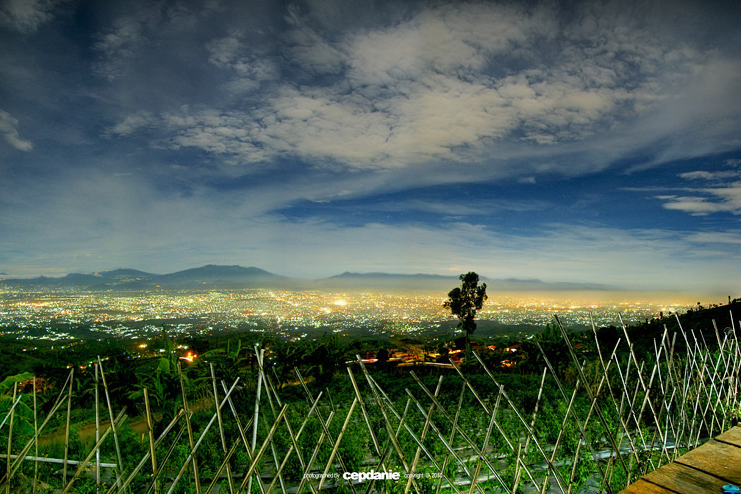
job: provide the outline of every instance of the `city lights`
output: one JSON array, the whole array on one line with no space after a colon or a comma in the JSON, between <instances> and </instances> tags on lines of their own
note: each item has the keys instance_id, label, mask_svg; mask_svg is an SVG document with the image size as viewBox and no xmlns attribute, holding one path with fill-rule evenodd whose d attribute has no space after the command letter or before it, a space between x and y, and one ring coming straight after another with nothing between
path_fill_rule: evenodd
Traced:
<instances>
[{"instance_id":1,"label":"city lights","mask_svg":"<svg viewBox=\"0 0 741 495\"><path fill-rule=\"evenodd\" d=\"M269 333L295 340L304 339L310 331L339 333L363 331L387 335L416 333L434 331L444 325L451 329L456 319L443 307L444 296L439 294L400 294L371 292L287 291L252 289L238 290L113 292L54 290L43 292L23 292L16 289L0 289L0 331L22 338L65 339L77 337L69 334L69 329L83 327L101 337L112 336L137 339L160 333L165 323L169 332L214 334L222 330L235 329ZM628 322L638 322L674 312L683 312L692 305L683 300L675 303L621 300L616 302L597 302L584 297L564 293L559 295L492 295L479 314L479 320L505 325L545 326L557 314L568 325L588 327L593 320L598 327L618 323L618 313Z\"/></svg>"}]
</instances>

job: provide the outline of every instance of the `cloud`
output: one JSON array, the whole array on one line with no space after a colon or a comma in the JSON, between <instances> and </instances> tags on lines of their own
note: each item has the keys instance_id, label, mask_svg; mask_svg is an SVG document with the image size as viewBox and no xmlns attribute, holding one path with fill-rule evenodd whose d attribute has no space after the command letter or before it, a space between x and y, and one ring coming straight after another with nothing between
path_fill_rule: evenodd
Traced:
<instances>
[{"instance_id":1,"label":"cloud","mask_svg":"<svg viewBox=\"0 0 741 495\"><path fill-rule=\"evenodd\" d=\"M713 172L703 171L694 171L692 172L683 173L678 176L681 178L691 180L701 180L717 182L725 179L741 177L741 171L717 171Z\"/></svg>"},{"instance_id":2,"label":"cloud","mask_svg":"<svg viewBox=\"0 0 741 495\"><path fill-rule=\"evenodd\" d=\"M196 12L183 3L149 2L132 2L125 5L132 13L125 13L115 18L113 26L98 33L92 47L99 55L93 66L93 73L112 82L124 77L139 76L138 72L152 68L147 64L153 62L161 67L173 62L173 58L180 63L184 63L188 56L178 54L180 50L188 52L189 35L197 30L199 21L207 23L213 11L208 5ZM194 53L190 51L189 55L193 57ZM164 56L164 60L157 59Z\"/></svg>"},{"instance_id":3,"label":"cloud","mask_svg":"<svg viewBox=\"0 0 741 495\"><path fill-rule=\"evenodd\" d=\"M36 32L40 26L51 20L57 12L59 8L69 3L68 0L5 0L0 7L0 24L4 25L24 34L32 34Z\"/></svg>"},{"instance_id":4,"label":"cloud","mask_svg":"<svg viewBox=\"0 0 741 495\"><path fill-rule=\"evenodd\" d=\"M689 242L700 244L729 244L734 245L741 244L741 231L735 230L736 231L720 232L700 232L688 235L686 238Z\"/></svg>"},{"instance_id":5,"label":"cloud","mask_svg":"<svg viewBox=\"0 0 741 495\"><path fill-rule=\"evenodd\" d=\"M18 120L14 118L11 114L1 109L0 110L0 134L2 134L6 142L14 148L23 151L31 151L33 148L33 143L20 137L18 130Z\"/></svg>"},{"instance_id":6,"label":"cloud","mask_svg":"<svg viewBox=\"0 0 741 495\"><path fill-rule=\"evenodd\" d=\"M686 212L696 216L702 216L727 210L721 204L712 202L708 198L695 196L685 196L663 195L656 198L665 201L664 208L672 210L678 210Z\"/></svg>"},{"instance_id":7,"label":"cloud","mask_svg":"<svg viewBox=\"0 0 741 495\"><path fill-rule=\"evenodd\" d=\"M0 241L3 263L22 276L61 275L68 272L131 267L162 273L210 263L255 265L280 274L322 278L345 270L443 273L458 274L461 265L491 277L539 278L548 281L594 282L636 288L716 290L732 284L741 255L738 249L739 232L677 232L669 230L623 229L573 223L548 224L545 229L530 228L513 232L466 217L481 210L477 202L438 204L432 201L408 201L409 205L379 204L373 208L426 211L440 216L430 223L411 221L387 224L374 220L355 225L312 217L293 220L272 213L287 197L299 197L314 187L310 184L277 182L242 193L215 195L205 187L186 194L163 190L135 175L117 176L70 170L58 177L41 178L34 188L42 187L45 194L31 194L30 184L18 192L0 220L0 230L7 234ZM547 210L548 205L510 204L503 202L493 207L505 211L540 207ZM339 182L319 186L318 195L327 195L344 187Z\"/></svg>"},{"instance_id":8,"label":"cloud","mask_svg":"<svg viewBox=\"0 0 741 495\"><path fill-rule=\"evenodd\" d=\"M699 170L678 174L681 179L696 181L704 181L713 187L693 188L692 192L704 194L704 196L687 196L665 195L656 196L658 200L666 201L664 208L684 211L697 216L702 216L714 213L726 212L741 216L741 170L723 170L709 171ZM737 165L735 160L726 160L726 166L733 167Z\"/></svg>"},{"instance_id":9,"label":"cloud","mask_svg":"<svg viewBox=\"0 0 741 495\"><path fill-rule=\"evenodd\" d=\"M245 39L245 36L239 29L228 37L215 39L207 43L206 48L209 54L208 61L215 66L230 73L232 78L222 86L230 93L240 95L252 93L260 89L263 83L277 80L279 76L279 70L270 57L263 53L253 53Z\"/></svg>"},{"instance_id":10,"label":"cloud","mask_svg":"<svg viewBox=\"0 0 741 495\"><path fill-rule=\"evenodd\" d=\"M352 172L363 171L425 170L446 163L450 174L496 176L505 174L532 177L547 170L578 174L602 169L635 150L663 146L666 156L694 154L700 145L717 151L728 147L733 123L741 119L739 106L725 104L722 120L707 121L708 108L692 103L701 96L714 107L733 90L741 63L722 54L706 52L689 39L678 39L671 31L654 29L635 5L619 9L609 2L601 7L577 6L570 21L550 4L523 6L466 3L408 8L402 16L344 25L292 7L285 14L287 29L277 36L275 26L267 26L271 41L237 27L214 35L209 23L172 25L172 13L152 8L119 20L95 45L105 59L98 73L110 79L121 76L132 59L146 58L148 45L170 46L187 31L195 39L206 39L200 49L213 76L203 101L157 112L143 121L140 115L151 108L134 108L109 130L111 135L129 136L137 126L160 128L151 146L201 150L241 166L249 174L259 164L288 158L305 162L310 167ZM663 145L669 135L695 132L698 118L709 123L704 131L713 139L683 139L684 144Z\"/></svg>"},{"instance_id":11,"label":"cloud","mask_svg":"<svg viewBox=\"0 0 741 495\"><path fill-rule=\"evenodd\" d=\"M111 135L126 136L131 134L143 128L147 128L154 124L156 120L151 112L143 111L143 110L127 116L120 122L108 129L107 133Z\"/></svg>"}]
</instances>

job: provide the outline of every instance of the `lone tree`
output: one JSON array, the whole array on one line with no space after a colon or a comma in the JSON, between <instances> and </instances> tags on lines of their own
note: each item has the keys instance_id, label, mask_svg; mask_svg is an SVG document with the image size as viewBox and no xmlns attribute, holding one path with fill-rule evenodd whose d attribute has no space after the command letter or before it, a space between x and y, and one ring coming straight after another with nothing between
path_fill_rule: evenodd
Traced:
<instances>
[{"instance_id":1,"label":"lone tree","mask_svg":"<svg viewBox=\"0 0 741 495\"><path fill-rule=\"evenodd\" d=\"M466 274L461 274L459 278L462 283L460 288L455 288L448 293L448 300L444 304L444 308L449 308L452 314L458 317L459 321L457 327L461 328L465 331L466 347L466 352L468 352L470 347L470 334L474 332L476 328L476 324L475 319L477 311L481 309L485 300L487 299L485 282L479 285L479 275L473 271Z\"/></svg>"}]
</instances>

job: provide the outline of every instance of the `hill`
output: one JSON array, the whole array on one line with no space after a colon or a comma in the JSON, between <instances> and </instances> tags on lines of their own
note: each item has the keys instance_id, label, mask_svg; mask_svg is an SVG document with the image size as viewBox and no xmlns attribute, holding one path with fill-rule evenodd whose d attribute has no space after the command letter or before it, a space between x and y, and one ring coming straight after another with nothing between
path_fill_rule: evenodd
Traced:
<instances>
[{"instance_id":1,"label":"hill","mask_svg":"<svg viewBox=\"0 0 741 495\"><path fill-rule=\"evenodd\" d=\"M10 279L0 282L9 286L32 288L46 288L65 287L96 290L132 290L154 288L178 289L221 288L255 288L273 284L286 278L255 267L244 267L236 265L207 265L205 266L162 275L150 273L134 269L122 269L84 274L74 273L58 278L40 277L29 279Z\"/></svg>"},{"instance_id":2,"label":"hill","mask_svg":"<svg viewBox=\"0 0 741 495\"><path fill-rule=\"evenodd\" d=\"M142 290L154 288L171 289L201 289L276 288L300 290L362 290L446 292L459 284L458 276L419 273L413 274L403 274L380 272L357 273L349 271L323 279L302 279L283 276L252 266L208 264L204 266L166 274L157 274L129 268L89 273L71 273L62 277L40 277L25 279L10 279L0 280L0 284L13 287L38 288L71 288L93 290ZM558 282L544 282L538 279L520 279L514 278L494 279L483 276L479 279L487 285L490 293L505 291L587 291L619 290L609 286L598 284Z\"/></svg>"}]
</instances>

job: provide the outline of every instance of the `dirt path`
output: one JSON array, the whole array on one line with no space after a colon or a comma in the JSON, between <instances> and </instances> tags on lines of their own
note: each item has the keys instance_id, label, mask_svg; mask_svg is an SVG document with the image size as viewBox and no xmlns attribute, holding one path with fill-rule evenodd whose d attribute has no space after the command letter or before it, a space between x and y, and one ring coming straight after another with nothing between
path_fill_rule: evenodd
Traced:
<instances>
[{"instance_id":1,"label":"dirt path","mask_svg":"<svg viewBox=\"0 0 741 495\"><path fill-rule=\"evenodd\" d=\"M42 434L39 439L39 445L43 447L52 445L55 443L63 443L66 435L66 426L63 426L52 432ZM96 427L94 422L85 424L77 429L78 435L83 444L95 444L95 439ZM129 426L138 434L147 434L147 422L145 417L141 417L127 418L125 424ZM101 420L100 425L101 436L110 425L110 421L106 419L105 421Z\"/></svg>"}]
</instances>

